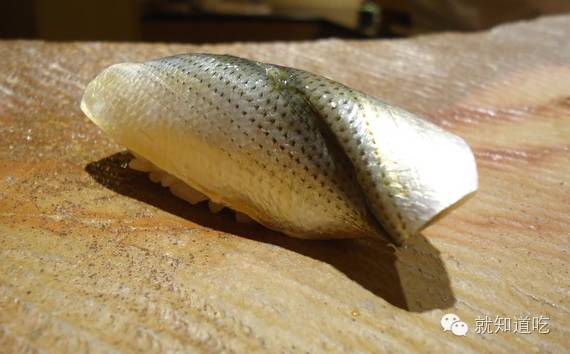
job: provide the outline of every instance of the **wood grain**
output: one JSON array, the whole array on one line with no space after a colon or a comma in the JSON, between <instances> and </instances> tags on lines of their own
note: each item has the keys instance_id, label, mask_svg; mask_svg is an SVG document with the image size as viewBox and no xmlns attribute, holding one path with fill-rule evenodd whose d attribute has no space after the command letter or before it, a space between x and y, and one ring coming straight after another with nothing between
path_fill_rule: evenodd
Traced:
<instances>
[{"instance_id":1,"label":"wood grain","mask_svg":"<svg viewBox=\"0 0 570 354\"><path fill-rule=\"evenodd\" d=\"M570 348L570 41L570 17L561 16L504 26L478 34L444 34L392 41L353 41L327 40L315 42L255 44L242 43L212 46L91 43L0 42L0 352L7 352L359 352L568 352ZM100 70L113 63L196 51L234 54L258 60L297 67L320 73L421 115L467 139L476 153L480 174L480 191L472 200L413 239L407 247L397 249L378 239L314 242L293 239L260 227L236 225L230 213L210 214L204 205L189 206L126 166L130 156L109 140L79 112L78 104L85 84ZM475 334L475 318L503 316L513 318L524 314L549 317L550 334ZM472 327L465 338L440 330L440 317L452 311Z\"/></svg>"}]
</instances>

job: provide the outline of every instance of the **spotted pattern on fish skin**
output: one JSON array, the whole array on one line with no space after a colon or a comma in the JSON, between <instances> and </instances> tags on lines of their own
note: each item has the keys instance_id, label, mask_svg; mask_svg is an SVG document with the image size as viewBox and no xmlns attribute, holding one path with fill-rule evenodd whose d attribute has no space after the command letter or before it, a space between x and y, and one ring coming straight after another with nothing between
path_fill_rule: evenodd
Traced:
<instances>
[{"instance_id":1,"label":"spotted pattern on fish skin","mask_svg":"<svg viewBox=\"0 0 570 354\"><path fill-rule=\"evenodd\" d=\"M228 56L176 56L145 63L146 68L139 76L144 76L164 87L168 95L155 103L170 107L164 109L185 123L184 133L172 136L181 146L190 134L205 145L216 141L216 146L235 167L220 169L218 173L228 174L227 170L236 171L237 167L247 170L248 179L232 179L231 187L218 182L216 188L210 188L193 179L186 172L152 162L206 195L213 201L244 213L266 226L300 237L321 238L337 238L382 235L376 222L368 210L350 164L339 147L322 137L317 121L302 96L284 94L266 74L265 68L259 64ZM286 218L280 219L277 215L287 213L282 210L273 211L270 219L265 216L267 207L279 209L282 204L311 211L308 216L319 218L321 231L313 225L293 224ZM285 191L301 196L304 204L282 203ZM231 193L220 194L216 191L232 189ZM258 184L255 194L249 186ZM263 210L256 210L257 205L263 205ZM146 154L131 148L142 156Z\"/></svg>"},{"instance_id":2,"label":"spotted pattern on fish skin","mask_svg":"<svg viewBox=\"0 0 570 354\"><path fill-rule=\"evenodd\" d=\"M137 63L117 64L105 70L87 87L82 104L84 112L118 142L207 197L211 202L243 213L267 227L301 238L346 238L389 235L397 245L417 232L436 216L477 189L477 174L473 154L463 140L413 115L334 81L303 71L226 55L185 54Z\"/></svg>"},{"instance_id":3,"label":"spotted pattern on fish skin","mask_svg":"<svg viewBox=\"0 0 570 354\"><path fill-rule=\"evenodd\" d=\"M386 113L378 110L377 103L372 103L365 95L354 95L354 91L334 81L300 70L291 70L289 78L289 84L294 87L307 98L309 104L315 106L315 111L327 122L326 126L331 129L351 161L362 161L353 165L359 182L367 197L368 202L375 212L379 214L379 219L385 228L396 234L404 235L403 239L409 237L411 232L406 228L406 223L397 209L393 199L397 182L393 181L398 176L390 176L386 171L380 154L380 150L372 133L370 123L371 119L385 119ZM364 106L372 108L372 112L365 110ZM392 208L385 208L384 204L390 204ZM378 170L379 174L373 174L374 169ZM353 136L360 136L354 141ZM364 144L362 139L368 139Z\"/></svg>"},{"instance_id":4,"label":"spotted pattern on fish skin","mask_svg":"<svg viewBox=\"0 0 570 354\"><path fill-rule=\"evenodd\" d=\"M445 213L463 202L473 194L477 187L477 177L476 166L472 152L462 139L447 132L435 125L408 112L324 77L298 69L288 69L287 84L302 94L335 139L350 160L370 210L395 242L400 244Z\"/></svg>"}]
</instances>

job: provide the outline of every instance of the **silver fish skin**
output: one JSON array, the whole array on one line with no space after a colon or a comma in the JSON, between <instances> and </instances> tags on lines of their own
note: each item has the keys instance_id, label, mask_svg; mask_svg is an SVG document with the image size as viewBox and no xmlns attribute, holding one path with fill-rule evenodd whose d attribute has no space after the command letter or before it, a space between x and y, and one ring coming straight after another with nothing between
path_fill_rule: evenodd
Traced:
<instances>
[{"instance_id":1,"label":"silver fish skin","mask_svg":"<svg viewBox=\"0 0 570 354\"><path fill-rule=\"evenodd\" d=\"M245 214L265 226L291 236L310 239L349 238L387 235L398 245L474 193L478 187L477 168L473 154L464 140L413 114L334 81L302 70L262 63L227 55L185 54L138 63L120 63L106 69L87 85L81 104L82 111L113 139L147 161L165 176L177 180L214 202Z\"/></svg>"}]
</instances>

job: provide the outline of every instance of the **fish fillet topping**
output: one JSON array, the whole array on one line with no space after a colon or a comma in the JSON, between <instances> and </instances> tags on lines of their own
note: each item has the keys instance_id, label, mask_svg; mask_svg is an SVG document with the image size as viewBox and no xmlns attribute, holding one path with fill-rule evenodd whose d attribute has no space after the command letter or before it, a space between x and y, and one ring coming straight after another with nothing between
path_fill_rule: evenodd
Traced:
<instances>
[{"instance_id":1,"label":"fish fillet topping","mask_svg":"<svg viewBox=\"0 0 570 354\"><path fill-rule=\"evenodd\" d=\"M225 207L235 210L238 221L255 221L291 236L310 239L343 238L386 235L398 245L477 190L478 182L476 163L469 146L460 138L413 114L331 80L302 70L257 62L226 55L186 54L138 63L120 63L106 69L87 85L81 104L82 111L115 141L125 146L136 155L130 167L149 173L151 180L169 188L173 194L194 204L208 200L210 209L215 212Z\"/></svg>"}]
</instances>

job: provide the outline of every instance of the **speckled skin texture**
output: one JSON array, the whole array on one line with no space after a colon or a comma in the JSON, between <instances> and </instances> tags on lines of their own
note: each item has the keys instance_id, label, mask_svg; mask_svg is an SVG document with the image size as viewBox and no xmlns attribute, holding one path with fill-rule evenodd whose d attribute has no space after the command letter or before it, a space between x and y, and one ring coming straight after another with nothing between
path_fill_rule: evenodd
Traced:
<instances>
[{"instance_id":1,"label":"speckled skin texture","mask_svg":"<svg viewBox=\"0 0 570 354\"><path fill-rule=\"evenodd\" d=\"M473 155L463 140L412 114L333 81L305 71L251 61L231 56L188 54L137 63L117 64L104 71L87 87L82 104L83 111L116 141L202 193L215 202L246 214L268 227L300 238L350 238L366 236L382 237L381 227L399 244L416 233L433 217L477 189L477 172Z\"/></svg>"}]
</instances>

